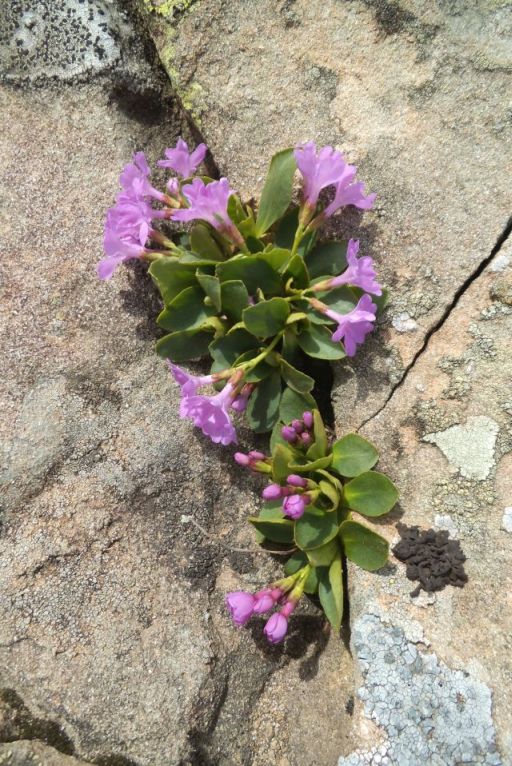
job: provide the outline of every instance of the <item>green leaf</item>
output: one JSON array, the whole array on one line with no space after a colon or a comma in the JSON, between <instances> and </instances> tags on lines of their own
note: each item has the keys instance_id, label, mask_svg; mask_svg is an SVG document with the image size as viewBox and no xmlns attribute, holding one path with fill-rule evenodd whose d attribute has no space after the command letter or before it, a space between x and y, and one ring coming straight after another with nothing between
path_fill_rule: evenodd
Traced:
<instances>
[{"instance_id":1,"label":"green leaf","mask_svg":"<svg viewBox=\"0 0 512 766\"><path fill-rule=\"evenodd\" d=\"M290 465L291 470L296 473L307 473L320 470L319 469L329 468L332 460L332 455L327 455L327 456L303 463L294 463Z\"/></svg>"},{"instance_id":2,"label":"green leaf","mask_svg":"<svg viewBox=\"0 0 512 766\"><path fill-rule=\"evenodd\" d=\"M317 548L324 545L335 537L338 533L339 525L336 514L330 513L314 506L307 506L306 510L303 515L295 523L295 531L294 535L295 541L298 547L304 550L309 550Z\"/></svg>"},{"instance_id":3,"label":"green leaf","mask_svg":"<svg viewBox=\"0 0 512 766\"><path fill-rule=\"evenodd\" d=\"M196 286L187 288L174 298L160 314L157 319L158 324L165 329L172 331L187 330L191 330L200 327L208 317L215 315L216 311L213 306L206 306L204 302L204 293L197 284Z\"/></svg>"},{"instance_id":4,"label":"green leaf","mask_svg":"<svg viewBox=\"0 0 512 766\"><path fill-rule=\"evenodd\" d=\"M318 589L318 570L316 567L312 567L310 570L304 586L304 592L308 594L315 594Z\"/></svg>"},{"instance_id":5,"label":"green leaf","mask_svg":"<svg viewBox=\"0 0 512 766\"><path fill-rule=\"evenodd\" d=\"M341 439L335 442L333 446L333 459L332 466L342 477L354 477L371 469L375 465L379 458L379 454L375 447L368 441L356 434L348 434Z\"/></svg>"},{"instance_id":6,"label":"green leaf","mask_svg":"<svg viewBox=\"0 0 512 766\"><path fill-rule=\"evenodd\" d=\"M274 481L280 484L284 484L288 476L291 472L289 468L290 463L293 462L293 455L289 447L279 444L278 444L272 452L272 474Z\"/></svg>"},{"instance_id":7,"label":"green leaf","mask_svg":"<svg viewBox=\"0 0 512 766\"><path fill-rule=\"evenodd\" d=\"M324 495L328 498L330 505L329 510L336 510L340 502L340 494L336 489L330 482L323 480L319 481L319 486L322 493Z\"/></svg>"},{"instance_id":8,"label":"green leaf","mask_svg":"<svg viewBox=\"0 0 512 766\"><path fill-rule=\"evenodd\" d=\"M237 224L246 219L247 215L243 207L240 199L237 194L232 194L229 198L228 203L227 210L229 218L236 224Z\"/></svg>"},{"instance_id":9,"label":"green leaf","mask_svg":"<svg viewBox=\"0 0 512 766\"><path fill-rule=\"evenodd\" d=\"M311 278L336 276L342 273L347 267L346 255L347 245L347 241L341 242L333 241L318 245L311 250L307 255L305 259Z\"/></svg>"},{"instance_id":10,"label":"green leaf","mask_svg":"<svg viewBox=\"0 0 512 766\"><path fill-rule=\"evenodd\" d=\"M280 151L273 156L265 184L262 192L256 221L257 235L260 236L266 232L274 222L283 215L291 202L293 189L293 179L296 168L296 164L292 148Z\"/></svg>"},{"instance_id":11,"label":"green leaf","mask_svg":"<svg viewBox=\"0 0 512 766\"><path fill-rule=\"evenodd\" d=\"M298 336L298 343L302 350L310 356L314 358L333 360L343 359L346 354L340 342L336 343L331 340L331 332L322 326L312 325Z\"/></svg>"},{"instance_id":12,"label":"green leaf","mask_svg":"<svg viewBox=\"0 0 512 766\"><path fill-rule=\"evenodd\" d=\"M295 365L300 358L301 354L297 341L297 336L294 330L288 327L287 327L284 332L281 351L282 356L290 365ZM291 314L286 323L290 320Z\"/></svg>"},{"instance_id":13,"label":"green leaf","mask_svg":"<svg viewBox=\"0 0 512 766\"><path fill-rule=\"evenodd\" d=\"M368 517L380 516L389 512L397 502L398 496L398 490L388 477L378 472L369 471L359 475L344 486L344 499L349 508Z\"/></svg>"},{"instance_id":14,"label":"green leaf","mask_svg":"<svg viewBox=\"0 0 512 766\"><path fill-rule=\"evenodd\" d=\"M307 289L310 285L310 277L303 259L300 255L295 254L286 267L283 273L283 276L286 283L291 277L293 281L293 287L296 289Z\"/></svg>"},{"instance_id":15,"label":"green leaf","mask_svg":"<svg viewBox=\"0 0 512 766\"><path fill-rule=\"evenodd\" d=\"M149 272L160 292L165 305L169 303L186 288L196 285L195 267L182 264L178 259L162 257L153 262L149 268Z\"/></svg>"},{"instance_id":16,"label":"green leaf","mask_svg":"<svg viewBox=\"0 0 512 766\"><path fill-rule=\"evenodd\" d=\"M317 407L315 400L309 393L303 394L294 391L290 388L286 388L281 399L280 412L280 418L285 424L289 424L294 419L300 419L305 411L310 411Z\"/></svg>"},{"instance_id":17,"label":"green leaf","mask_svg":"<svg viewBox=\"0 0 512 766\"><path fill-rule=\"evenodd\" d=\"M281 292L282 286L281 277L261 256L255 255L248 256L237 256L217 266L217 275L222 283L228 281L239 280L244 283L250 295L255 295L259 287L267 295L277 295Z\"/></svg>"},{"instance_id":18,"label":"green leaf","mask_svg":"<svg viewBox=\"0 0 512 766\"><path fill-rule=\"evenodd\" d=\"M374 571L386 565L388 561L388 552L389 548L387 540L365 526L351 520L342 522L339 534L342 540L345 553L348 559L362 568L369 571Z\"/></svg>"},{"instance_id":19,"label":"green leaf","mask_svg":"<svg viewBox=\"0 0 512 766\"><path fill-rule=\"evenodd\" d=\"M196 273L197 280L207 296L211 301L213 306L218 313L221 309L221 292L220 283L217 277L199 272L198 270Z\"/></svg>"},{"instance_id":20,"label":"green leaf","mask_svg":"<svg viewBox=\"0 0 512 766\"><path fill-rule=\"evenodd\" d=\"M343 615L343 578L341 556L339 553L331 564L328 571L326 567L319 570L319 598L323 609L328 619L334 630L339 631Z\"/></svg>"},{"instance_id":21,"label":"green leaf","mask_svg":"<svg viewBox=\"0 0 512 766\"><path fill-rule=\"evenodd\" d=\"M260 257L264 259L275 271L279 271L284 264L291 258L291 250L270 246L262 252Z\"/></svg>"},{"instance_id":22,"label":"green leaf","mask_svg":"<svg viewBox=\"0 0 512 766\"><path fill-rule=\"evenodd\" d=\"M225 258L224 254L219 245L214 238L210 230L204 224L198 223L193 228L190 235L190 245L193 252L203 258L213 261L221 261Z\"/></svg>"},{"instance_id":23,"label":"green leaf","mask_svg":"<svg viewBox=\"0 0 512 766\"><path fill-rule=\"evenodd\" d=\"M340 550L338 538L336 536L334 539L319 548L307 551L307 557L310 563L316 566L329 566Z\"/></svg>"},{"instance_id":24,"label":"green leaf","mask_svg":"<svg viewBox=\"0 0 512 766\"><path fill-rule=\"evenodd\" d=\"M249 295L245 284L239 280L232 280L221 283L221 303L222 309L230 320L238 323L242 318L242 312L249 304Z\"/></svg>"},{"instance_id":25,"label":"green leaf","mask_svg":"<svg viewBox=\"0 0 512 766\"><path fill-rule=\"evenodd\" d=\"M299 209L295 207L281 219L278 225L275 237L275 244L281 248L291 249L294 241L295 235L298 225L298 219ZM304 257L313 246L315 241L317 232L313 231L303 237L298 247L297 252L300 256Z\"/></svg>"},{"instance_id":26,"label":"green leaf","mask_svg":"<svg viewBox=\"0 0 512 766\"><path fill-rule=\"evenodd\" d=\"M236 360L244 353L257 347L257 340L243 329L236 329L224 336L212 342L209 347L210 354L218 366L215 371L219 371L231 367Z\"/></svg>"},{"instance_id":27,"label":"green leaf","mask_svg":"<svg viewBox=\"0 0 512 766\"><path fill-rule=\"evenodd\" d=\"M156 350L158 355L164 358L169 358L175 362L183 362L202 357L208 354L208 348L213 336L213 329L209 331L201 329L176 332L165 336L158 341L156 345Z\"/></svg>"},{"instance_id":28,"label":"green leaf","mask_svg":"<svg viewBox=\"0 0 512 766\"><path fill-rule=\"evenodd\" d=\"M246 412L246 418L249 425L255 432L260 433L266 432L271 430L278 419L279 413L279 405L281 397L281 380L279 372L274 370L271 374L258 384L257 388L250 397Z\"/></svg>"},{"instance_id":29,"label":"green leaf","mask_svg":"<svg viewBox=\"0 0 512 766\"><path fill-rule=\"evenodd\" d=\"M243 320L248 331L257 337L262 338L267 338L276 335L284 326L290 311L288 302L284 298L275 297L268 300L259 302L252 306L250 306L243 311Z\"/></svg>"},{"instance_id":30,"label":"green leaf","mask_svg":"<svg viewBox=\"0 0 512 766\"><path fill-rule=\"evenodd\" d=\"M248 520L265 539L280 543L293 543L293 523L283 517L279 520L267 520L263 518L253 517L249 517Z\"/></svg>"},{"instance_id":31,"label":"green leaf","mask_svg":"<svg viewBox=\"0 0 512 766\"><path fill-rule=\"evenodd\" d=\"M316 408L313 412L314 424L314 434L315 440L306 453L307 457L313 460L324 457L327 453L328 449L328 440L323 421L319 411Z\"/></svg>"},{"instance_id":32,"label":"green leaf","mask_svg":"<svg viewBox=\"0 0 512 766\"><path fill-rule=\"evenodd\" d=\"M280 362L281 374L286 384L295 391L302 394L307 393L312 390L314 383L314 379L298 370L281 357Z\"/></svg>"},{"instance_id":33,"label":"green leaf","mask_svg":"<svg viewBox=\"0 0 512 766\"><path fill-rule=\"evenodd\" d=\"M350 313L356 306L358 301L358 297L352 289L346 286L343 286L329 291L325 293L321 293L321 300L333 310L342 315Z\"/></svg>"}]
</instances>

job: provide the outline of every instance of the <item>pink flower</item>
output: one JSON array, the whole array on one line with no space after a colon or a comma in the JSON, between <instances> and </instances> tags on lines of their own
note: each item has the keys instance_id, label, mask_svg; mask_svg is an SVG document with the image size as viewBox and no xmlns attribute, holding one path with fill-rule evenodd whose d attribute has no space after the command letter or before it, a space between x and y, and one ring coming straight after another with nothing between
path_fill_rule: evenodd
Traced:
<instances>
[{"instance_id":1,"label":"pink flower","mask_svg":"<svg viewBox=\"0 0 512 766\"><path fill-rule=\"evenodd\" d=\"M275 588L273 589L265 589L255 594L256 601L254 607L254 614L262 614L270 610L283 595L283 591L279 588Z\"/></svg>"},{"instance_id":2,"label":"pink flower","mask_svg":"<svg viewBox=\"0 0 512 766\"><path fill-rule=\"evenodd\" d=\"M273 483L263 489L262 493L262 497L266 500L272 500L281 498L283 494L283 488L279 484Z\"/></svg>"},{"instance_id":3,"label":"pink flower","mask_svg":"<svg viewBox=\"0 0 512 766\"><path fill-rule=\"evenodd\" d=\"M295 520L302 517L305 511L306 506L311 502L310 497L306 494L292 494L284 498L282 508L283 514Z\"/></svg>"},{"instance_id":4,"label":"pink flower","mask_svg":"<svg viewBox=\"0 0 512 766\"><path fill-rule=\"evenodd\" d=\"M317 149L315 143L309 142L295 148L294 155L297 165L303 177L303 197L307 205L312 208L316 206L320 193L323 189L335 184L342 178L346 168L346 164L342 154L330 146L322 147L317 156Z\"/></svg>"},{"instance_id":5,"label":"pink flower","mask_svg":"<svg viewBox=\"0 0 512 766\"><path fill-rule=\"evenodd\" d=\"M107 211L105 226L105 235L109 232L114 232L123 238L130 237L139 241L140 245L145 246L150 233L152 220L156 216L156 212L143 198L137 198L133 196L120 194L118 196L116 205Z\"/></svg>"},{"instance_id":6,"label":"pink flower","mask_svg":"<svg viewBox=\"0 0 512 766\"><path fill-rule=\"evenodd\" d=\"M188 208L177 210L173 213L173 220L186 222L194 220L203 220L235 241L241 240L241 236L237 231L227 213L227 207L229 198L233 193L226 178L206 184L200 178L195 178L192 182L181 189L189 204Z\"/></svg>"},{"instance_id":7,"label":"pink flower","mask_svg":"<svg viewBox=\"0 0 512 766\"><path fill-rule=\"evenodd\" d=\"M268 641L272 644L280 643L285 638L288 628L288 618L280 612L277 612L271 615L264 628L264 633Z\"/></svg>"},{"instance_id":8,"label":"pink flower","mask_svg":"<svg viewBox=\"0 0 512 766\"><path fill-rule=\"evenodd\" d=\"M146 251L139 242L128 236L123 238L113 230L106 230L104 238L104 250L106 255L100 261L97 266L97 271L98 277L102 280L107 280L111 278L116 268L123 262L132 259L140 258Z\"/></svg>"},{"instance_id":9,"label":"pink flower","mask_svg":"<svg viewBox=\"0 0 512 766\"><path fill-rule=\"evenodd\" d=\"M166 159L157 162L159 167L171 169L183 178L188 178L192 176L205 157L207 150L207 146L203 143L199 144L193 152L189 152L188 145L183 139L179 138L175 148L166 148L165 153Z\"/></svg>"},{"instance_id":10,"label":"pink flower","mask_svg":"<svg viewBox=\"0 0 512 766\"><path fill-rule=\"evenodd\" d=\"M356 286L367 292L378 296L382 295L382 287L376 280L376 273L373 264L373 259L368 256L357 259L357 255L359 250L359 241L350 238L347 249L347 257L348 267L342 274L327 280L323 289L335 288L345 284ZM319 289L317 284L314 289Z\"/></svg>"},{"instance_id":11,"label":"pink flower","mask_svg":"<svg viewBox=\"0 0 512 766\"><path fill-rule=\"evenodd\" d=\"M360 299L356 307L349 314L342 315L328 308L323 312L339 325L332 335L332 341L337 342L343 339L345 350L348 356L355 356L357 345L363 343L367 334L373 330L376 314L377 307L372 301L369 295L364 294Z\"/></svg>"},{"instance_id":12,"label":"pink flower","mask_svg":"<svg viewBox=\"0 0 512 766\"><path fill-rule=\"evenodd\" d=\"M347 165L345 172L336 184L335 196L333 201L326 207L322 214L323 219L331 216L340 208L347 205L353 205L358 208L366 210L371 209L376 197L375 193L366 196L364 193L364 183L360 182L352 183L358 168L354 166Z\"/></svg>"},{"instance_id":13,"label":"pink flower","mask_svg":"<svg viewBox=\"0 0 512 766\"><path fill-rule=\"evenodd\" d=\"M202 432L209 437L215 443L226 445L237 442L236 432L228 411L235 396L236 389L229 381L220 393L210 397L201 395L186 396L182 400L180 408L180 417L193 419L195 426L201 428Z\"/></svg>"},{"instance_id":14,"label":"pink flower","mask_svg":"<svg viewBox=\"0 0 512 766\"><path fill-rule=\"evenodd\" d=\"M281 430L281 435L287 442L292 443L297 439L298 434L292 426L284 426Z\"/></svg>"},{"instance_id":15,"label":"pink flower","mask_svg":"<svg viewBox=\"0 0 512 766\"><path fill-rule=\"evenodd\" d=\"M232 619L238 627L243 626L253 615L256 599L252 594L241 591L228 593L225 598L225 602L230 612Z\"/></svg>"},{"instance_id":16,"label":"pink flower","mask_svg":"<svg viewBox=\"0 0 512 766\"><path fill-rule=\"evenodd\" d=\"M294 487L305 488L308 484L307 480L299 475L295 474L292 474L287 477L287 484Z\"/></svg>"},{"instance_id":17,"label":"pink flower","mask_svg":"<svg viewBox=\"0 0 512 766\"><path fill-rule=\"evenodd\" d=\"M166 359L167 363L174 379L180 387L182 396L185 397L190 396L195 394L198 388L206 385L210 385L216 380L214 375L195 376L188 373L177 365L173 363L170 359Z\"/></svg>"},{"instance_id":18,"label":"pink flower","mask_svg":"<svg viewBox=\"0 0 512 766\"><path fill-rule=\"evenodd\" d=\"M144 152L138 152L133 155L133 161L125 166L122 171L119 180L121 186L125 193L136 196L140 198L147 197L152 197L161 201L164 199L164 195L153 187L148 180L151 172L146 160Z\"/></svg>"}]
</instances>

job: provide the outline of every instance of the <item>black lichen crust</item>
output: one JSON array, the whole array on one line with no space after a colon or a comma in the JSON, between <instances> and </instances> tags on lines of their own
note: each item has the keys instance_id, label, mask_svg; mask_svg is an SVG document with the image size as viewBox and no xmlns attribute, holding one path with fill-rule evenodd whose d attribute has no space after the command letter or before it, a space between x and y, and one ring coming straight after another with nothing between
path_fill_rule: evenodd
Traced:
<instances>
[{"instance_id":1,"label":"black lichen crust","mask_svg":"<svg viewBox=\"0 0 512 766\"><path fill-rule=\"evenodd\" d=\"M447 585L452 585L456 587L463 587L468 579L464 569L465 556L458 540L450 539L448 531L421 530L418 526L409 527L403 524L397 524L397 529L402 539L393 549L395 557L406 564L406 577L413 581L419 580L419 585L411 593L412 598L418 596L422 588L427 592L434 592L442 589Z\"/></svg>"}]
</instances>

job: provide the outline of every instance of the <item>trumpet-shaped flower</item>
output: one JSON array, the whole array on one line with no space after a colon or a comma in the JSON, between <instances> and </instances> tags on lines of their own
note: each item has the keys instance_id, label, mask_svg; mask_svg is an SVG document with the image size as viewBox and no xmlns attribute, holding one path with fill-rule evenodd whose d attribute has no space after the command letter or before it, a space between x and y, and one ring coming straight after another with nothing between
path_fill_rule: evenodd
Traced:
<instances>
[{"instance_id":1,"label":"trumpet-shaped flower","mask_svg":"<svg viewBox=\"0 0 512 766\"><path fill-rule=\"evenodd\" d=\"M331 216L343 206L352 205L360 209L366 210L371 209L376 197L375 193L364 195L364 182L357 182L353 183L357 170L356 166L347 165L345 171L336 184L335 191L335 196L333 200L325 209L322 214L323 219Z\"/></svg>"},{"instance_id":2,"label":"trumpet-shaped flower","mask_svg":"<svg viewBox=\"0 0 512 766\"><path fill-rule=\"evenodd\" d=\"M119 181L124 193L128 195L132 195L139 198L148 197L152 197L158 200L162 201L165 195L161 192L157 190L150 184L149 179L151 172L146 160L144 151L134 153L132 162L127 164L123 169L120 176Z\"/></svg>"},{"instance_id":3,"label":"trumpet-shaped flower","mask_svg":"<svg viewBox=\"0 0 512 766\"><path fill-rule=\"evenodd\" d=\"M373 330L376 314L377 307L372 301L370 296L365 294L360 299L356 307L349 314L342 315L330 309L326 308L324 313L336 322L339 325L332 335L332 340L336 342L343 340L345 350L348 356L354 356L358 345L363 343L367 334Z\"/></svg>"},{"instance_id":4,"label":"trumpet-shaped flower","mask_svg":"<svg viewBox=\"0 0 512 766\"><path fill-rule=\"evenodd\" d=\"M195 426L201 428L202 432L209 437L215 443L226 445L237 442L236 432L230 417L229 410L236 395L236 388L229 381L220 393L210 397L201 395L185 396L182 400L180 408L180 417L193 419Z\"/></svg>"},{"instance_id":5,"label":"trumpet-shaped flower","mask_svg":"<svg viewBox=\"0 0 512 766\"><path fill-rule=\"evenodd\" d=\"M316 206L320 193L324 189L337 183L343 175L347 166L342 154L330 146L322 147L318 153L314 142L309 142L296 147L294 153L295 160L303 178L303 197L307 205L312 208Z\"/></svg>"},{"instance_id":6,"label":"trumpet-shaped flower","mask_svg":"<svg viewBox=\"0 0 512 766\"><path fill-rule=\"evenodd\" d=\"M139 242L128 236L123 238L113 230L106 230L104 238L104 246L105 256L100 261L97 266L97 271L98 277L102 280L107 280L111 278L116 268L125 261L139 258L145 254L146 250L141 246Z\"/></svg>"},{"instance_id":7,"label":"trumpet-shaped flower","mask_svg":"<svg viewBox=\"0 0 512 766\"><path fill-rule=\"evenodd\" d=\"M321 283L321 288L326 289L335 288L346 284L359 287L366 292L379 296L382 295L382 287L376 280L376 274L373 263L373 259L368 256L360 258L356 257L359 251L359 241L350 239L348 243L347 252L347 258L348 268L341 274L326 281L325 284ZM319 285L315 285L315 289L318 289Z\"/></svg>"},{"instance_id":8,"label":"trumpet-shaped flower","mask_svg":"<svg viewBox=\"0 0 512 766\"><path fill-rule=\"evenodd\" d=\"M203 143L199 144L196 149L190 152L187 144L183 139L179 138L175 147L165 149L165 159L157 162L158 166L173 170L183 178L188 178L192 176L205 157L207 150L207 146Z\"/></svg>"},{"instance_id":9,"label":"trumpet-shaped flower","mask_svg":"<svg viewBox=\"0 0 512 766\"><path fill-rule=\"evenodd\" d=\"M311 501L310 497L306 494L292 494L284 498L282 506L283 514L293 519L297 519L303 516L306 507Z\"/></svg>"},{"instance_id":10,"label":"trumpet-shaped flower","mask_svg":"<svg viewBox=\"0 0 512 766\"><path fill-rule=\"evenodd\" d=\"M198 388L206 385L210 385L214 383L216 379L216 375L210 375L196 376L189 373L175 364L170 359L166 359L167 363L174 379L180 387L182 396L187 397L196 394Z\"/></svg>"},{"instance_id":11,"label":"trumpet-shaped flower","mask_svg":"<svg viewBox=\"0 0 512 766\"><path fill-rule=\"evenodd\" d=\"M235 624L240 627L247 623L254 613L254 608L256 601L255 595L241 591L228 593L225 598L225 602L228 609Z\"/></svg>"},{"instance_id":12,"label":"trumpet-shaped flower","mask_svg":"<svg viewBox=\"0 0 512 766\"><path fill-rule=\"evenodd\" d=\"M229 197L233 192L226 177L206 185L202 179L196 178L191 183L184 186L181 191L189 203L189 207L175 211L172 219L185 222L196 220L204 220L218 230L230 236L236 231L234 225L228 215L227 210Z\"/></svg>"}]
</instances>

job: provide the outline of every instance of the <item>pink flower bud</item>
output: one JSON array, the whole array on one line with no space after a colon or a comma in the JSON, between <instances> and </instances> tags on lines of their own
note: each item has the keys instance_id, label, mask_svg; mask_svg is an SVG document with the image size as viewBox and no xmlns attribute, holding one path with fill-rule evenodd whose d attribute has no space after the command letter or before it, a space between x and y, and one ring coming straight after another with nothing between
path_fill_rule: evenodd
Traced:
<instances>
[{"instance_id":1,"label":"pink flower bud","mask_svg":"<svg viewBox=\"0 0 512 766\"><path fill-rule=\"evenodd\" d=\"M291 424L291 425L298 434L302 433L304 429L304 424L301 420L295 419L294 419Z\"/></svg>"},{"instance_id":2,"label":"pink flower bud","mask_svg":"<svg viewBox=\"0 0 512 766\"><path fill-rule=\"evenodd\" d=\"M287 477L287 484L292 486L297 487L305 488L308 483L306 479L296 474L292 474Z\"/></svg>"},{"instance_id":3,"label":"pink flower bud","mask_svg":"<svg viewBox=\"0 0 512 766\"><path fill-rule=\"evenodd\" d=\"M293 427L289 426L284 426L281 431L282 437L287 441L291 443L297 439L297 433Z\"/></svg>"},{"instance_id":4,"label":"pink flower bud","mask_svg":"<svg viewBox=\"0 0 512 766\"><path fill-rule=\"evenodd\" d=\"M248 454L251 459L256 460L264 460L266 459L266 455L259 451L253 450L248 453Z\"/></svg>"},{"instance_id":5,"label":"pink flower bud","mask_svg":"<svg viewBox=\"0 0 512 766\"><path fill-rule=\"evenodd\" d=\"M303 420L305 427L309 429L312 428L314 422L313 415L311 412L307 411L303 413Z\"/></svg>"},{"instance_id":6,"label":"pink flower bud","mask_svg":"<svg viewBox=\"0 0 512 766\"><path fill-rule=\"evenodd\" d=\"M236 452L234 455L234 459L237 464L244 467L248 467L250 464L250 457L244 453Z\"/></svg>"},{"instance_id":7,"label":"pink flower bud","mask_svg":"<svg viewBox=\"0 0 512 766\"><path fill-rule=\"evenodd\" d=\"M255 594L255 598L254 611L255 614L262 614L270 610L274 606L275 600L273 597L272 591L268 590L264 590Z\"/></svg>"},{"instance_id":8,"label":"pink flower bud","mask_svg":"<svg viewBox=\"0 0 512 766\"><path fill-rule=\"evenodd\" d=\"M231 592L226 595L225 602L233 620L237 626L242 626L250 619L254 612L255 598L252 594L245 592Z\"/></svg>"},{"instance_id":9,"label":"pink flower bud","mask_svg":"<svg viewBox=\"0 0 512 766\"><path fill-rule=\"evenodd\" d=\"M288 628L288 622L287 617L280 613L274 613L267 622L264 628L264 633L266 637L271 644L276 644L282 641L286 635Z\"/></svg>"},{"instance_id":10,"label":"pink flower bud","mask_svg":"<svg viewBox=\"0 0 512 766\"><path fill-rule=\"evenodd\" d=\"M310 446L313 440L311 434L307 432L305 432L300 435L300 439L303 445L306 446Z\"/></svg>"},{"instance_id":11,"label":"pink flower bud","mask_svg":"<svg viewBox=\"0 0 512 766\"><path fill-rule=\"evenodd\" d=\"M266 500L273 500L282 497L282 487L275 483L273 483L264 488L262 493L262 497Z\"/></svg>"}]
</instances>

